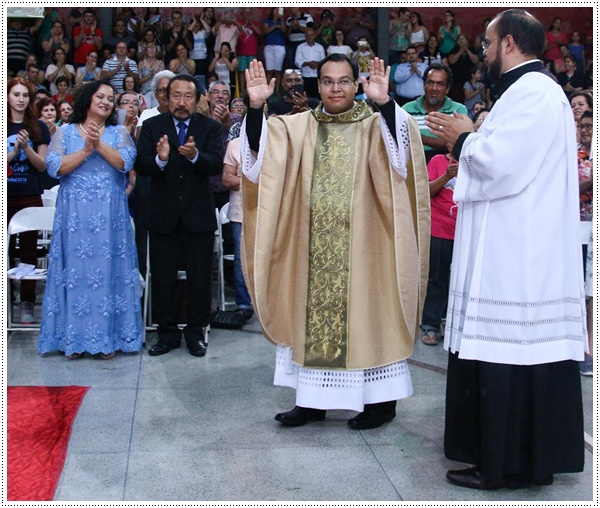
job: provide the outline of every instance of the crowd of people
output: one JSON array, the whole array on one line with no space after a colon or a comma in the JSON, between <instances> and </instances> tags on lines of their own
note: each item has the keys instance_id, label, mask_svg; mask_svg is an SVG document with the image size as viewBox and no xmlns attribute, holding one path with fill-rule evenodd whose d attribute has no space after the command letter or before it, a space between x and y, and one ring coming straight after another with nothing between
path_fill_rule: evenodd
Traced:
<instances>
[{"instance_id":1,"label":"crowd of people","mask_svg":"<svg viewBox=\"0 0 600 508\"><path fill-rule=\"evenodd\" d=\"M568 39L557 17L545 35L541 24L526 12L515 9L483 23L483 31L470 41L449 9L438 31L426 26L419 12L400 7L390 23L390 67L373 50L375 22L364 7L337 23L331 10L323 10L318 22L300 9L272 8L262 23L252 18L252 9L226 10L218 18L209 6L188 20L175 8L169 20L150 7L143 18L123 8L109 36L100 31L94 9L72 9L72 37L68 37L55 9L47 8L44 19L28 29L17 18L8 27L25 38L45 29L41 57L9 48L9 69L18 76L8 80L8 219L23 207L40 206L43 187L60 183L39 341L39 352L60 351L73 360L87 353L106 359L143 347L139 272L145 274L147 244L152 268L153 309L159 340L148 351L154 357L180 348L182 336L191 356L207 354L206 330L211 321L211 277L216 210L229 202L237 315L242 324L256 312L267 338L278 345L275 383L297 389L297 407L275 417L283 425L296 426L324 419L327 409L356 409L360 414L347 422L352 429L378 428L396 416L396 401L413 394L407 363L417 335L429 347L443 339L450 354L447 433L447 456L482 468L448 473L451 482L474 488L499 488L518 482L546 484L554 472L575 471L582 466L577 452L558 465L539 464L531 471L506 471L477 448L462 449L480 422L461 421L461 409L491 402L464 399L465 392L491 389L495 375L529 389L529 376L569 380L551 385L573 411L572 427L578 430L576 389L580 374L593 374L591 304L584 323L583 279L591 286L593 190L592 147L593 127L590 50L575 31ZM187 273L187 314L181 331L175 286L179 269ZM20 295L22 321L32 323L35 285L23 282ZM18 257L35 265L36 235L21 235ZM581 235L573 234L571 219L579 195ZM490 446L505 431L496 426L482 443ZM495 385L492 399L505 401L510 392ZM525 396L514 410L524 412L531 401ZM333 368L340 375L335 384L326 381ZM561 255L548 257L558 239ZM529 333L515 333L515 322ZM547 217L556 227L540 226ZM552 168L542 165L552 153Z\"/></svg>"}]
</instances>

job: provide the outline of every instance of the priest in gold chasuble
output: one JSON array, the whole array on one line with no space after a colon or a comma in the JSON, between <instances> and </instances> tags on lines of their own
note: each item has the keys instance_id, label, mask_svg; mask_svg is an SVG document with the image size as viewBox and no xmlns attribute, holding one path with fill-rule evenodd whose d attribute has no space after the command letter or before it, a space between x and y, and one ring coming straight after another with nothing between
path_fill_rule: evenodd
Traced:
<instances>
[{"instance_id":1,"label":"priest in gold chasuble","mask_svg":"<svg viewBox=\"0 0 600 508\"><path fill-rule=\"evenodd\" d=\"M321 104L313 111L265 120L262 108L274 85L266 81L261 62L253 62L247 77L250 106L242 132L242 158L245 177L241 186L244 204L243 263L247 285L266 338L277 345L275 384L296 388L296 408L275 417L281 424L293 426L324 419L326 409L352 409L360 413L348 422L355 429L378 427L395 417L396 400L412 395L412 386L406 360L412 354L427 283L429 238L429 199L428 180L419 130L414 121L387 96L388 70L380 59L371 61L371 80L362 82L365 92L380 108L376 114L364 101L354 101L358 83L358 69L343 55L330 55L318 67Z\"/></svg>"}]
</instances>

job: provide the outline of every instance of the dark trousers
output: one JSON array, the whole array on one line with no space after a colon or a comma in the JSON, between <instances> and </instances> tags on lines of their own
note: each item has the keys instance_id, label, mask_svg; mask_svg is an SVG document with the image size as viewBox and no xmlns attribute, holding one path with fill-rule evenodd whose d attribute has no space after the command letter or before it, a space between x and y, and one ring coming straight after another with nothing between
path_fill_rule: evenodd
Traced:
<instances>
[{"instance_id":1,"label":"dark trousers","mask_svg":"<svg viewBox=\"0 0 600 508\"><path fill-rule=\"evenodd\" d=\"M439 333L441 321L445 315L447 308L449 290L450 272L454 241L452 240L431 237L430 248L430 257L429 274L426 298L424 304L423 312L421 322L421 327L425 330L432 330Z\"/></svg>"},{"instance_id":2,"label":"dark trousers","mask_svg":"<svg viewBox=\"0 0 600 508\"><path fill-rule=\"evenodd\" d=\"M18 257L22 263L37 265L37 245L38 231L34 231L19 234L19 250L16 249L16 236L11 237L11 241L9 247L9 259L11 267L15 266L15 258ZM39 207L44 206L40 195L33 196L12 196L7 197L7 216L6 221L7 227L14 215L19 211L25 208L32 207ZM36 298L35 292L36 288L36 280L22 280L20 286L20 302L35 302ZM12 299L12 282L11 284L11 301Z\"/></svg>"},{"instance_id":3,"label":"dark trousers","mask_svg":"<svg viewBox=\"0 0 600 508\"><path fill-rule=\"evenodd\" d=\"M189 233L180 221L175 230L168 234L150 233L150 255L152 278L153 314L158 325L159 340L166 342L179 342L180 332L177 326L178 316L178 302L175 296L178 270L182 262L187 276L187 316L184 334L187 340L203 340L203 328L210 323L212 296L211 283L214 237L214 232Z\"/></svg>"}]
</instances>

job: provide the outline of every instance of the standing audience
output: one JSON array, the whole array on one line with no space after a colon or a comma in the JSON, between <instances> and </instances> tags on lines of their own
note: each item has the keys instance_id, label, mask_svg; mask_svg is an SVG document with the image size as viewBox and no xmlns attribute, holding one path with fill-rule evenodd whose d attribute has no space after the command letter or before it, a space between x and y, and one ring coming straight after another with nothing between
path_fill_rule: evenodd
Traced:
<instances>
[{"instance_id":1,"label":"standing audience","mask_svg":"<svg viewBox=\"0 0 600 508\"><path fill-rule=\"evenodd\" d=\"M283 7L272 7L267 18L263 19L262 32L264 36L264 61L268 79L275 77L276 81L276 85L275 90L279 90L286 51L285 44L285 36L287 28L283 15Z\"/></svg>"},{"instance_id":2,"label":"standing audience","mask_svg":"<svg viewBox=\"0 0 600 508\"><path fill-rule=\"evenodd\" d=\"M73 43L75 50L73 60L75 67L86 66L87 56L90 51L94 50L98 52L103 48L103 32L97 25L96 15L93 9L87 7L83 13L77 25L73 29Z\"/></svg>"},{"instance_id":3,"label":"standing audience","mask_svg":"<svg viewBox=\"0 0 600 508\"><path fill-rule=\"evenodd\" d=\"M52 63L46 68L46 78L50 85L50 91L53 96L58 93L57 83L57 78L62 76L67 79L67 87L70 89L75 76L75 70L73 66L67 63L65 50L61 47L54 48Z\"/></svg>"},{"instance_id":4,"label":"standing audience","mask_svg":"<svg viewBox=\"0 0 600 508\"><path fill-rule=\"evenodd\" d=\"M245 70L249 68L250 61L255 60L258 56L260 39L262 32L260 24L252 18L252 9L244 6L241 10L241 20L235 20L239 31L235 54L238 60L237 77L239 85L238 96L245 96Z\"/></svg>"},{"instance_id":5,"label":"standing audience","mask_svg":"<svg viewBox=\"0 0 600 508\"><path fill-rule=\"evenodd\" d=\"M37 103L36 107L39 113L39 119L45 124L48 129L50 136L53 136L56 131L57 127L58 113L57 114L56 104L53 100L48 98L44 98Z\"/></svg>"},{"instance_id":6,"label":"standing audience","mask_svg":"<svg viewBox=\"0 0 600 508\"><path fill-rule=\"evenodd\" d=\"M115 50L115 56L108 59L104 62L101 73L101 78L104 80L109 80L111 85L119 93L123 92L123 79L127 76L133 76L136 80L139 77L137 64L134 60L130 59L127 55L128 50L126 42L121 41L116 43Z\"/></svg>"},{"instance_id":7,"label":"standing audience","mask_svg":"<svg viewBox=\"0 0 600 508\"><path fill-rule=\"evenodd\" d=\"M81 66L76 70L75 83L77 86L82 84L100 79L101 71L100 67L97 66L98 60L98 52L95 50L91 50L88 54L86 58L86 62L85 66Z\"/></svg>"},{"instance_id":8,"label":"standing audience","mask_svg":"<svg viewBox=\"0 0 600 508\"><path fill-rule=\"evenodd\" d=\"M429 262L429 272L426 296L421 319L421 341L426 345L433 346L437 345L442 335L441 323L447 309L451 265L458 208L453 198L458 168L458 163L452 154L435 155L427 166L431 204L431 232Z\"/></svg>"},{"instance_id":9,"label":"standing audience","mask_svg":"<svg viewBox=\"0 0 600 508\"><path fill-rule=\"evenodd\" d=\"M174 294L178 271L182 262L187 276L187 319L183 333L190 355L205 356L207 347L205 338L206 328L211 322L211 279L214 237L216 228L215 205L210 184L210 175L221 174L223 161L223 128L212 119L195 112L201 93L196 81L192 76L178 75L171 79L167 88L169 112L146 119L143 124L138 143L138 154L135 166L138 174L151 177L150 198L150 258L152 273L153 314L158 324L158 342L148 350L151 356L163 355L180 346L181 332L178 326L178 309Z\"/></svg>"},{"instance_id":10,"label":"standing audience","mask_svg":"<svg viewBox=\"0 0 600 508\"><path fill-rule=\"evenodd\" d=\"M460 26L457 25L455 19L455 13L448 9L444 14L444 23L438 28L438 34L439 50L443 58L447 57L455 47L458 41L458 37L461 33Z\"/></svg>"},{"instance_id":11,"label":"standing audience","mask_svg":"<svg viewBox=\"0 0 600 508\"><path fill-rule=\"evenodd\" d=\"M44 296L41 327L38 342L38 350L41 354L59 350L69 359L82 358L85 352L106 360L114 358L117 351L132 352L141 350L144 331L141 312L141 289L136 252L125 192L128 172L132 169L136 154L135 144L125 129L117 125L115 117L116 92L107 82L94 81L83 86L75 102L72 123L57 130L48 150L47 162L50 175L61 179L49 257L48 280Z\"/></svg>"},{"instance_id":12,"label":"standing audience","mask_svg":"<svg viewBox=\"0 0 600 508\"><path fill-rule=\"evenodd\" d=\"M7 212L6 221L7 225L16 213L25 208L42 206L42 184L40 174L46 170L46 163L45 159L50 138L50 134L45 123L39 120L33 98L34 94L32 85L21 78L10 78L7 85L7 118L8 122L7 137L7 154L8 172L6 192ZM11 238L9 249L10 266L14 266L14 260L17 256L22 263L37 265L37 231L20 233L18 255L16 248L16 237ZM34 310L36 282L32 280L22 280L20 286L20 300L21 322L27 324L34 323ZM12 284L9 297L14 300Z\"/></svg>"},{"instance_id":13,"label":"standing audience","mask_svg":"<svg viewBox=\"0 0 600 508\"><path fill-rule=\"evenodd\" d=\"M560 46L568 43L568 38L565 33L562 32L562 19L559 17L555 17L552 22L550 28L545 37L544 59L547 64L553 64L560 56L560 52L559 50Z\"/></svg>"},{"instance_id":14,"label":"standing audience","mask_svg":"<svg viewBox=\"0 0 600 508\"><path fill-rule=\"evenodd\" d=\"M323 46L316 42L316 36L314 28L307 28L305 31L306 42L300 44L296 50L295 63L297 68L301 69L303 79L306 92L308 96L313 98L318 97L317 76L317 69L318 65L325 57L325 51Z\"/></svg>"}]
</instances>

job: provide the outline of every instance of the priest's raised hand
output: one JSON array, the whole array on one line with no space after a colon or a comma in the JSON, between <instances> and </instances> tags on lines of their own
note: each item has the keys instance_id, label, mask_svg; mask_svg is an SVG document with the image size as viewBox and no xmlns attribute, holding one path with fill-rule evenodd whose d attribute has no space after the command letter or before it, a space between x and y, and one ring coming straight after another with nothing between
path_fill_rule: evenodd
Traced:
<instances>
[{"instance_id":1,"label":"priest's raised hand","mask_svg":"<svg viewBox=\"0 0 600 508\"><path fill-rule=\"evenodd\" d=\"M265 71L262 63L257 60L253 60L250 64L249 69L245 70L246 83L246 87L249 99L250 107L257 109L262 107L267 99L273 94L275 86L275 78L272 78L268 84L267 81Z\"/></svg>"},{"instance_id":2,"label":"priest's raised hand","mask_svg":"<svg viewBox=\"0 0 600 508\"><path fill-rule=\"evenodd\" d=\"M380 106L388 102L390 98L388 94L389 84L390 67L386 67L383 59L376 57L369 62L370 74L368 81L364 76L360 78L363 86L363 90L368 97L374 101Z\"/></svg>"}]
</instances>

